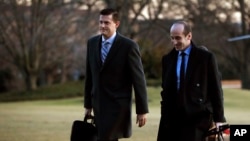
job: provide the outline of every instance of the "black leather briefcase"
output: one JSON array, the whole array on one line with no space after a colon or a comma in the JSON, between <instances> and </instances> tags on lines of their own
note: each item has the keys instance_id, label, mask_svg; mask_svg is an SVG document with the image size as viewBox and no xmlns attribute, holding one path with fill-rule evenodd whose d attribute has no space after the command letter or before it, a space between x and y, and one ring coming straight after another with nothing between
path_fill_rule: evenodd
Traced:
<instances>
[{"instance_id":1,"label":"black leather briefcase","mask_svg":"<svg viewBox=\"0 0 250 141\"><path fill-rule=\"evenodd\" d=\"M75 120L73 123L71 132L70 141L97 141L97 130L94 123L94 117L92 116L85 116L83 120L84 121L79 120ZM89 119L90 121L90 122L88 121Z\"/></svg>"}]
</instances>

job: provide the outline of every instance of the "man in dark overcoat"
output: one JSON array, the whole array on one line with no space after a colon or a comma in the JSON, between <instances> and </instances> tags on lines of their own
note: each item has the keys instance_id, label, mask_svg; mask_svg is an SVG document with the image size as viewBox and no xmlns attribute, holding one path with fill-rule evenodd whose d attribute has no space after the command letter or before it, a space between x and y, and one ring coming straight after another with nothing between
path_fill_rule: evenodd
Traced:
<instances>
[{"instance_id":1,"label":"man in dark overcoat","mask_svg":"<svg viewBox=\"0 0 250 141\"><path fill-rule=\"evenodd\" d=\"M139 50L139 46L132 40L122 35L116 31L120 23L118 13L116 10L109 8L100 11L99 28L101 34L90 38L87 43L87 54L85 87L84 100L85 114L90 115L93 109L95 121L98 131L98 141L117 141L121 138L128 138L131 136L132 122L132 117L133 89L134 91L134 97L137 117L136 122L140 128L146 124L146 115L148 111L146 84L143 67Z\"/></svg>"},{"instance_id":2,"label":"man in dark overcoat","mask_svg":"<svg viewBox=\"0 0 250 141\"><path fill-rule=\"evenodd\" d=\"M184 21L177 21L170 27L170 33L171 41L174 47L167 55L163 56L162 63L162 88L161 95L162 99L161 104L161 116L158 134L157 141L166 141L170 140L181 141L201 141L205 140L205 134L213 124L214 121L218 127L221 124L225 123L223 99L223 94L221 84L221 77L219 74L218 68L215 57L212 53L196 46L192 40L192 33L190 25Z\"/></svg>"}]
</instances>

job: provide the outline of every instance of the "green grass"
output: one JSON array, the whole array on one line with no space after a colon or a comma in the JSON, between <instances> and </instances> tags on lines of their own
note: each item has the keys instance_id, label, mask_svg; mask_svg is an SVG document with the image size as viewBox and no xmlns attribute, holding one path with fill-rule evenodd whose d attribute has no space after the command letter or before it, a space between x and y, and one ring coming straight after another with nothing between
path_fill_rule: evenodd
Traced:
<instances>
[{"instance_id":1,"label":"green grass","mask_svg":"<svg viewBox=\"0 0 250 141\"><path fill-rule=\"evenodd\" d=\"M55 84L51 86L44 86L32 91L12 91L4 93L0 93L0 102L20 101L36 100L47 99L62 99L71 97L82 96L83 94L84 85L83 81L73 81L62 84Z\"/></svg>"},{"instance_id":2,"label":"green grass","mask_svg":"<svg viewBox=\"0 0 250 141\"><path fill-rule=\"evenodd\" d=\"M249 90L231 89L225 89L224 91L224 95L225 113L226 117L228 122L232 124L250 124L250 108L249 110L250 104L249 100L250 98L250 92Z\"/></svg>"},{"instance_id":3,"label":"green grass","mask_svg":"<svg viewBox=\"0 0 250 141\"><path fill-rule=\"evenodd\" d=\"M0 129L1 141L69 141L72 123L75 120L83 118L84 109L83 108L83 97L78 97L74 98L70 98L54 100L44 100L0 103ZM152 141L156 140L160 115L160 107L159 103L160 99L160 87L148 87L150 112L148 115L148 120L146 126L140 128L136 126L135 121L135 112L133 112L133 134L131 138L127 139L123 139L120 141ZM249 110L250 104L249 100L250 98L250 91L248 91L237 89L224 89L225 105L225 112L228 123L233 124L250 124L250 108Z\"/></svg>"}]
</instances>

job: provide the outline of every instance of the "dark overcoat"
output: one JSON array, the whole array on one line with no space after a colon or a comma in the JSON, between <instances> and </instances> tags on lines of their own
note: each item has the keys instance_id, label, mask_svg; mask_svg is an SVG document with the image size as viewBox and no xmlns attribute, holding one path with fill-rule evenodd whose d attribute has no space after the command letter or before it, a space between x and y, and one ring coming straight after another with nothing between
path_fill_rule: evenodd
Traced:
<instances>
[{"instance_id":1,"label":"dark overcoat","mask_svg":"<svg viewBox=\"0 0 250 141\"><path fill-rule=\"evenodd\" d=\"M103 65L100 56L101 44L102 40L101 35L94 36L88 40L87 45L87 55L85 84L84 103L84 108L92 108L95 116L95 120L98 130L98 135L99 139L106 140L116 139L123 138L127 138L131 136L132 120L132 99L133 97L132 92L134 88L134 96L135 100L136 114L143 114L148 113L147 95L146 88L146 82L140 54L139 50L139 46L133 41L117 33L115 39L107 56L105 63Z\"/></svg>"},{"instance_id":2,"label":"dark overcoat","mask_svg":"<svg viewBox=\"0 0 250 141\"><path fill-rule=\"evenodd\" d=\"M223 99L223 94L221 84L221 77L219 73L216 60L214 55L210 52L200 48L196 47L192 41L192 46L187 66L186 72L185 87L184 94L180 95L177 90L176 63L177 65L178 52L174 49L169 53L162 58L162 88L161 95L162 99L161 104L161 118L159 128L158 137L158 141L162 141L166 140L169 132L175 132L178 138L178 129L187 124L197 124L198 127L200 122L203 115L202 121L208 125L204 126L204 131L209 128L209 122L211 118L216 122L225 122L224 114ZM167 129L169 124L174 126L172 127L176 127L176 131L173 129Z\"/></svg>"}]
</instances>

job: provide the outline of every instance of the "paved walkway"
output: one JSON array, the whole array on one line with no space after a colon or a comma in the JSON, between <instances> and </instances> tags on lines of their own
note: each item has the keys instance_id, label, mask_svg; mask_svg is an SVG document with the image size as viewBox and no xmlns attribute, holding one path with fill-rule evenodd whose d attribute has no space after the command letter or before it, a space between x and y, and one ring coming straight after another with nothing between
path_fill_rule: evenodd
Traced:
<instances>
[{"instance_id":1,"label":"paved walkway","mask_svg":"<svg viewBox=\"0 0 250 141\"><path fill-rule=\"evenodd\" d=\"M225 88L241 88L241 81L239 80L222 80L222 87Z\"/></svg>"}]
</instances>

